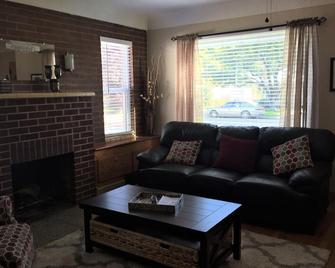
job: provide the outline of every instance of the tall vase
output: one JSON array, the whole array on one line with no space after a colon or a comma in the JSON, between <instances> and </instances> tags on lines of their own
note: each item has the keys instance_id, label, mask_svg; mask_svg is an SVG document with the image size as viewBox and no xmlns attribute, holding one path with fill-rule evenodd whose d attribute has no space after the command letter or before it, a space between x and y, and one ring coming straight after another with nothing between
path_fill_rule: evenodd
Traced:
<instances>
[{"instance_id":1,"label":"tall vase","mask_svg":"<svg viewBox=\"0 0 335 268\"><path fill-rule=\"evenodd\" d=\"M149 111L148 110L146 117L146 129L147 135L152 136L154 133L154 116L153 112Z\"/></svg>"}]
</instances>

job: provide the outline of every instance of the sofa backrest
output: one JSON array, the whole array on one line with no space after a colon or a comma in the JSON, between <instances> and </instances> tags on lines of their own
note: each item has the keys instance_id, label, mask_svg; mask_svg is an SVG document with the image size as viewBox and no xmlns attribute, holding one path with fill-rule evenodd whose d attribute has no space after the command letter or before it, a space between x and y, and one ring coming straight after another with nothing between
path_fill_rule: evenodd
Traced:
<instances>
[{"instance_id":1,"label":"sofa backrest","mask_svg":"<svg viewBox=\"0 0 335 268\"><path fill-rule=\"evenodd\" d=\"M271 148L292 139L305 135L309 136L312 157L314 162L332 162L335 155L335 136L331 131L324 129L298 128L270 127L259 128L257 127L235 127L231 126L225 127L218 127L211 124L173 121L166 124L163 128L160 141L161 145L165 146L170 148L174 140L179 140L183 141L192 140L203 140L202 147L197 163L205 165L212 165L216 158L219 148L219 142L222 135L226 135L243 139L258 140L258 150L257 171L266 172L272 173L272 165L273 161L272 157Z\"/></svg>"},{"instance_id":2,"label":"sofa backrest","mask_svg":"<svg viewBox=\"0 0 335 268\"><path fill-rule=\"evenodd\" d=\"M272 157L271 148L275 146L286 142L291 139L297 138L304 135L308 135L310 143L311 153L314 162L332 162L334 158L335 150L335 135L331 131L324 129L298 128L290 127L291 128L277 127L264 127L260 129L259 140L259 159L257 164L257 168L259 171L272 172L272 164L273 160Z\"/></svg>"},{"instance_id":3,"label":"sofa backrest","mask_svg":"<svg viewBox=\"0 0 335 268\"><path fill-rule=\"evenodd\" d=\"M200 153L197 161L199 164L210 165L213 161L213 153L216 148L216 142L218 127L214 125L201 123L183 122L172 121L166 124L163 128L161 136L160 144L170 148L174 140L186 141L191 140L202 140L202 145Z\"/></svg>"},{"instance_id":4,"label":"sofa backrest","mask_svg":"<svg viewBox=\"0 0 335 268\"><path fill-rule=\"evenodd\" d=\"M219 127L218 132L217 139L217 146L219 146L220 138L221 140L222 135L225 135L240 139L257 140L258 140L259 132L259 128L254 126L246 127L228 126L226 127Z\"/></svg>"}]
</instances>

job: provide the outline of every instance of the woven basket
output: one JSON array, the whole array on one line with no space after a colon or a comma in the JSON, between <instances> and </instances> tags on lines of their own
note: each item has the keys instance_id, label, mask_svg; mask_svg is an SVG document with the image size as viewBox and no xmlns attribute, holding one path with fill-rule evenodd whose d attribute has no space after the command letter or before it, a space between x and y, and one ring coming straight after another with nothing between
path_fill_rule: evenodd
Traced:
<instances>
[{"instance_id":1,"label":"woven basket","mask_svg":"<svg viewBox=\"0 0 335 268\"><path fill-rule=\"evenodd\" d=\"M94 219L90 221L91 229L91 240L138 256L146 258L171 267L179 267L181 268L186 267L191 268L199 267L199 252L197 249L186 247L182 245L175 244L150 236L120 228Z\"/></svg>"}]
</instances>

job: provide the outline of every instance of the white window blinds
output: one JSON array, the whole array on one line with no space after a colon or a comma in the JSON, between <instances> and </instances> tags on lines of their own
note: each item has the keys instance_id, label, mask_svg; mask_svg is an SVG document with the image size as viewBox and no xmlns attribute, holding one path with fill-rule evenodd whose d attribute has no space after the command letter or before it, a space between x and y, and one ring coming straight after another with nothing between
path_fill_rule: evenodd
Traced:
<instances>
[{"instance_id":1,"label":"white window blinds","mask_svg":"<svg viewBox=\"0 0 335 268\"><path fill-rule=\"evenodd\" d=\"M130 134L133 130L133 117L132 112L133 108L132 95L131 88L132 90L132 42L109 38L101 37L101 54L102 72L103 92L104 116L105 136L111 135Z\"/></svg>"},{"instance_id":2,"label":"white window blinds","mask_svg":"<svg viewBox=\"0 0 335 268\"><path fill-rule=\"evenodd\" d=\"M207 122L219 125L236 125L279 126L280 122L281 88L284 59L285 30L278 30L274 31L258 32L218 36L198 39L198 65L196 94L197 112L196 117L197 121Z\"/></svg>"}]
</instances>

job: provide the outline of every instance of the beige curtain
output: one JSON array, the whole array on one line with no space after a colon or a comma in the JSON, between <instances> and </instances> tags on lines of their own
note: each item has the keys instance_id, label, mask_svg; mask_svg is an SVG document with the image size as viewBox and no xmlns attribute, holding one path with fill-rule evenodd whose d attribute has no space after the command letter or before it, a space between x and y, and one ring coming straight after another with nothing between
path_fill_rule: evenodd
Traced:
<instances>
[{"instance_id":1,"label":"beige curtain","mask_svg":"<svg viewBox=\"0 0 335 268\"><path fill-rule=\"evenodd\" d=\"M196 35L186 35L188 36L179 37L177 40L177 73L176 96L176 115L178 121L194 121L194 89L195 55L195 45Z\"/></svg>"},{"instance_id":2,"label":"beige curtain","mask_svg":"<svg viewBox=\"0 0 335 268\"><path fill-rule=\"evenodd\" d=\"M319 61L318 56L318 22L314 19L302 19L304 20L292 21L288 25L286 40L286 51L287 55L286 59L287 71L283 85L283 110L281 114L282 125L289 127L293 126L298 127L318 127L318 120L319 116L318 107L318 65Z\"/></svg>"}]
</instances>

